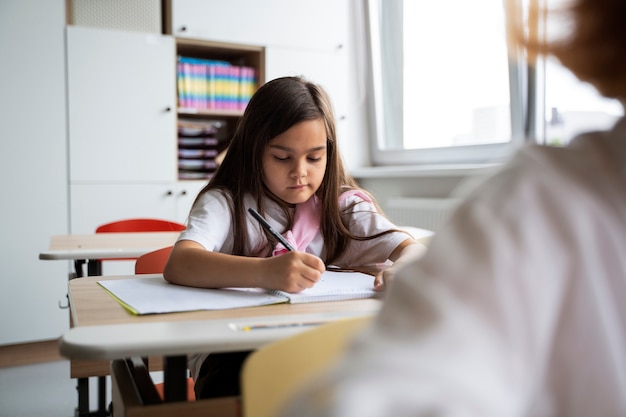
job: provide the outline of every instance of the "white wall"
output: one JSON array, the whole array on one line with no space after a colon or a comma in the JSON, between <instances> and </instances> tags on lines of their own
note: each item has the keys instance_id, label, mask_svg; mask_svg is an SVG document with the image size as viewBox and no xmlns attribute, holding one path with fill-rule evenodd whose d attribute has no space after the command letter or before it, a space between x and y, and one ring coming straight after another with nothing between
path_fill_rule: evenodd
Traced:
<instances>
[{"instance_id":1,"label":"white wall","mask_svg":"<svg viewBox=\"0 0 626 417\"><path fill-rule=\"evenodd\" d=\"M56 338L68 327L69 312L58 308L58 301L65 302L68 267L67 262L38 261L38 253L48 247L49 237L54 234L64 234L68 231L66 153L64 43L64 0L0 0L0 166L1 196L0 261L0 344Z\"/></svg>"}]
</instances>

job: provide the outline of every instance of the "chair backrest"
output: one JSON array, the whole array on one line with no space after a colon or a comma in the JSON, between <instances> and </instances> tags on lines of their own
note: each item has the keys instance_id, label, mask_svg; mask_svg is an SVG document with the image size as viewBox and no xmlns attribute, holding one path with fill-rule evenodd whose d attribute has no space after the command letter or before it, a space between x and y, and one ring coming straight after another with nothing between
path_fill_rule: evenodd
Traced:
<instances>
[{"instance_id":1,"label":"chair backrest","mask_svg":"<svg viewBox=\"0 0 626 417\"><path fill-rule=\"evenodd\" d=\"M308 380L332 364L344 349L354 334L372 319L370 317L360 317L340 320L336 322L328 323L267 345L257 350L248 356L242 368L241 379L243 417L265 417L276 416L289 398Z\"/></svg>"},{"instance_id":2,"label":"chair backrest","mask_svg":"<svg viewBox=\"0 0 626 417\"><path fill-rule=\"evenodd\" d=\"M141 255L136 261L135 266L135 274L149 274L162 273L171 251L173 247L170 246L163 248Z\"/></svg>"},{"instance_id":3,"label":"chair backrest","mask_svg":"<svg viewBox=\"0 0 626 417\"><path fill-rule=\"evenodd\" d=\"M101 225L96 228L96 233L134 232L156 232L177 231L181 231L185 229L185 225L179 223L161 219L141 218L134 218L132 219L126 219L115 221Z\"/></svg>"}]
</instances>

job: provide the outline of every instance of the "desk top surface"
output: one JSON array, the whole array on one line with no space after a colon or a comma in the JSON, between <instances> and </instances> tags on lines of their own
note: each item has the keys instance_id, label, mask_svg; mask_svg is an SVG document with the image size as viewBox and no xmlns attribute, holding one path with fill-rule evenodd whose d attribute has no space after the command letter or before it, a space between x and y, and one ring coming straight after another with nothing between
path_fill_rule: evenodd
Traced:
<instances>
[{"instance_id":1,"label":"desk top surface","mask_svg":"<svg viewBox=\"0 0 626 417\"><path fill-rule=\"evenodd\" d=\"M132 259L151 251L173 245L179 236L181 232L134 232L132 233L99 233L80 235L56 235L51 237L49 249L40 253L39 259L52 260L126 258Z\"/></svg>"},{"instance_id":2,"label":"desk top surface","mask_svg":"<svg viewBox=\"0 0 626 417\"><path fill-rule=\"evenodd\" d=\"M114 359L138 355L177 355L197 352L228 351L251 349L301 331L313 325L345 318L373 315L380 309L381 301L377 299L364 299L343 301L296 304L286 304L223 310L202 311L136 316L129 313L96 282L103 277L87 277L69 281L69 293L72 318L74 327L61 338L60 350L62 354L73 359ZM105 279L127 279L135 276L118 276Z\"/></svg>"}]
</instances>

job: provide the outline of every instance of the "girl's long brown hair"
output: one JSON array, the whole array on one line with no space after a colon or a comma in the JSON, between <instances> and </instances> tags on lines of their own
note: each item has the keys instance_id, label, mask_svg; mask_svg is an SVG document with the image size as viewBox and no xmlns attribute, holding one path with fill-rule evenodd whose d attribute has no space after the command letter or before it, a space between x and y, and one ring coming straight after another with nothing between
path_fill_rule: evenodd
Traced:
<instances>
[{"instance_id":1,"label":"girl's long brown hair","mask_svg":"<svg viewBox=\"0 0 626 417\"><path fill-rule=\"evenodd\" d=\"M327 164L324 178L317 194L322 203L321 227L326 251L325 263L331 263L344 253L350 239L363 240L375 238L389 231L366 237L354 236L343 222L339 207L338 196L344 191L358 188L356 182L346 171L337 147L335 121L331 102L326 92L318 85L299 77L283 77L271 81L262 86L252 97L231 141L224 160L208 184L199 195L209 190L223 191L226 196L232 196L231 209L233 221L234 242L233 255L243 255L252 248L247 247L249 238L244 207L244 197L248 194L255 197L259 213L265 215L264 198L271 198L283 209L289 221L288 230L293 226L293 217L288 205L271 193L265 186L262 179L262 158L265 148L271 140L296 124L305 121L322 119L326 127L327 141ZM277 242L270 234L266 233L268 241L268 254Z\"/></svg>"}]
</instances>

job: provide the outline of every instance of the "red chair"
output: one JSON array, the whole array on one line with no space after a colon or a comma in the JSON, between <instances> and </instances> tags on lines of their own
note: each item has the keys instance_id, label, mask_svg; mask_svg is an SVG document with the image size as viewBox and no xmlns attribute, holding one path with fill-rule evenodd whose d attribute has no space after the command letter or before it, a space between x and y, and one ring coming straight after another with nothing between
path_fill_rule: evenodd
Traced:
<instances>
[{"instance_id":1,"label":"red chair","mask_svg":"<svg viewBox=\"0 0 626 417\"><path fill-rule=\"evenodd\" d=\"M181 231L186 229L185 225L175 222L167 220L148 218L132 218L130 219L123 219L100 225L96 229L96 233L153 232L158 232ZM101 265L104 260L99 260L97 268L92 275L102 275L102 270ZM134 260L129 258L119 259L108 259L105 261L123 261Z\"/></svg>"},{"instance_id":2,"label":"red chair","mask_svg":"<svg viewBox=\"0 0 626 417\"><path fill-rule=\"evenodd\" d=\"M185 229L185 225L179 223L166 220L145 218L134 218L115 221L101 225L96 228L96 233L134 232L154 232L177 231L181 231Z\"/></svg>"},{"instance_id":3,"label":"red chair","mask_svg":"<svg viewBox=\"0 0 626 417\"><path fill-rule=\"evenodd\" d=\"M167 262L170 253L173 247L171 246L153 251L140 256L136 261L135 266L135 274L155 274L162 273Z\"/></svg>"},{"instance_id":4,"label":"red chair","mask_svg":"<svg viewBox=\"0 0 626 417\"><path fill-rule=\"evenodd\" d=\"M135 266L135 274L147 274L162 273L170 253L173 247L171 246L153 251L140 256L136 261ZM187 401L195 401L194 382L192 378L187 378ZM164 397L164 386L162 382L154 385L157 392L162 400Z\"/></svg>"}]
</instances>

